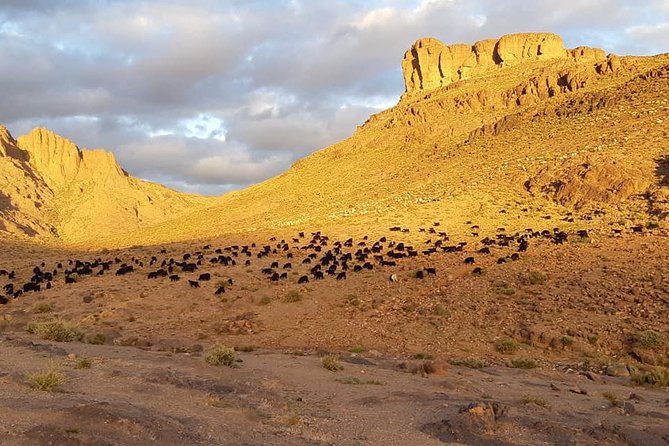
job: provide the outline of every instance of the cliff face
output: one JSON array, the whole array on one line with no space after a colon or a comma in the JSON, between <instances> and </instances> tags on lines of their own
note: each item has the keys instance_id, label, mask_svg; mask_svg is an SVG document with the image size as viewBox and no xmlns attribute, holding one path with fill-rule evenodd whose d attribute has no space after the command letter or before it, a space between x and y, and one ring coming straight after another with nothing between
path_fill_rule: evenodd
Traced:
<instances>
[{"instance_id":1,"label":"cliff face","mask_svg":"<svg viewBox=\"0 0 669 446\"><path fill-rule=\"evenodd\" d=\"M47 129L38 128L18 138L17 145L28 154L30 163L52 189L62 188L74 182L96 181L109 185L119 184L125 181L127 175L119 166L112 153L101 150L81 150L72 142Z\"/></svg>"},{"instance_id":2,"label":"cliff face","mask_svg":"<svg viewBox=\"0 0 669 446\"><path fill-rule=\"evenodd\" d=\"M604 50L585 47L569 50L565 49L561 37L551 33L524 33L507 35L497 39L479 41L472 45L461 44L447 45L434 38L419 39L405 54L402 65L405 83L406 92L427 91L446 86L454 82L483 75L502 68L515 66L527 61L536 61L554 59L569 59L579 62L594 62L606 60Z\"/></svg>"},{"instance_id":3,"label":"cliff face","mask_svg":"<svg viewBox=\"0 0 669 446\"><path fill-rule=\"evenodd\" d=\"M161 186L131 177L119 166L112 153L102 150L82 150L71 141L47 129L37 128L15 140L6 128L0 126L0 233L74 243L112 233L124 233L177 216L181 213L195 209L211 199L180 193Z\"/></svg>"}]
</instances>

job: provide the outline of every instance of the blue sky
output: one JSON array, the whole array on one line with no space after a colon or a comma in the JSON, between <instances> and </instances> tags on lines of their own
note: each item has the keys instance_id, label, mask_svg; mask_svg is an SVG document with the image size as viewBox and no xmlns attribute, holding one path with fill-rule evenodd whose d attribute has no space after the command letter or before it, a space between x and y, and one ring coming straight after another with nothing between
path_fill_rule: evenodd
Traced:
<instances>
[{"instance_id":1,"label":"blue sky","mask_svg":"<svg viewBox=\"0 0 669 446\"><path fill-rule=\"evenodd\" d=\"M615 0L525 1L473 0L355 1L333 0L236 0L150 1L0 0L0 85L4 94L0 106L0 121L16 136L43 125L73 140L82 147L111 149L129 173L187 191L215 194L260 181L287 169L296 159L346 137L371 114L395 104L404 89L400 67L403 53L416 39L430 35L448 43L470 42L516 32L545 31L562 35L568 48L583 45L602 47L609 53L646 55L669 52L669 0L627 1Z\"/></svg>"}]
</instances>

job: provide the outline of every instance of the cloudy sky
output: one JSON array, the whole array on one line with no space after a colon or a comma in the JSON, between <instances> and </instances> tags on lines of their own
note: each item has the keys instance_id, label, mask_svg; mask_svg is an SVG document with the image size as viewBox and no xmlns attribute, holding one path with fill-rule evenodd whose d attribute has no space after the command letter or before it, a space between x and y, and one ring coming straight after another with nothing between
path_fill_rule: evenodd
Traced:
<instances>
[{"instance_id":1,"label":"cloudy sky","mask_svg":"<svg viewBox=\"0 0 669 446\"><path fill-rule=\"evenodd\" d=\"M43 125L75 141L81 147L111 149L129 173L186 191L216 194L266 179L288 168L294 160L346 137L371 114L394 105L404 89L400 66L404 51L419 37L434 36L448 43L469 42L515 32L548 31L563 35L567 46L597 46L619 54L654 54L669 51L669 0L570 0L564 3L553 0L188 0L0 0L0 121L16 136Z\"/></svg>"}]
</instances>

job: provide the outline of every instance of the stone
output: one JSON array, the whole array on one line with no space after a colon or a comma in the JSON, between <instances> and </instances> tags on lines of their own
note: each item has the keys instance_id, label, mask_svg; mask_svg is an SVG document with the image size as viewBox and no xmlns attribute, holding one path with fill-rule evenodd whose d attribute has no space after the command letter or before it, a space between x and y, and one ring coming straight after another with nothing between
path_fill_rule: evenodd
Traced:
<instances>
[{"instance_id":1,"label":"stone","mask_svg":"<svg viewBox=\"0 0 669 446\"><path fill-rule=\"evenodd\" d=\"M465 427L468 431L483 433L491 431L495 426L497 418L493 406L490 404L482 402L475 403L472 403L467 406L460 408L459 412L454 421L455 424Z\"/></svg>"},{"instance_id":2,"label":"stone","mask_svg":"<svg viewBox=\"0 0 669 446\"><path fill-rule=\"evenodd\" d=\"M588 394L587 390L581 388L581 387L576 386L571 388L568 390L572 393L583 395L587 395Z\"/></svg>"},{"instance_id":3,"label":"stone","mask_svg":"<svg viewBox=\"0 0 669 446\"><path fill-rule=\"evenodd\" d=\"M472 45L464 44L447 45L435 38L430 37L417 40L411 48L406 52L402 63L406 92L428 91L443 87L458 81L482 75L501 68L519 65L526 62L556 59L570 59L579 63L604 63L607 59L604 50L582 46L571 50L565 49L562 38L556 34L546 33L520 33L502 36L498 39L490 39L477 42ZM619 60L608 58L607 70L616 71L620 65ZM574 82L583 81L575 78Z\"/></svg>"},{"instance_id":4,"label":"stone","mask_svg":"<svg viewBox=\"0 0 669 446\"><path fill-rule=\"evenodd\" d=\"M605 371L606 375L614 377L626 377L630 376L629 370L625 364L617 363L619 364L611 364L606 367Z\"/></svg>"}]
</instances>

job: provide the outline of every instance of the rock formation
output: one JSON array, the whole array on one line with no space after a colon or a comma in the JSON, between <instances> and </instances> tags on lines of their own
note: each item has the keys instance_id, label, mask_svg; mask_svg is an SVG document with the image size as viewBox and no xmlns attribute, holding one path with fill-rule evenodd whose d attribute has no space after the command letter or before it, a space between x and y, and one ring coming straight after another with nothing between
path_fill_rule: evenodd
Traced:
<instances>
[{"instance_id":1,"label":"rock formation","mask_svg":"<svg viewBox=\"0 0 669 446\"><path fill-rule=\"evenodd\" d=\"M177 192L159 185L140 180L129 175L119 166L112 153L100 149L94 150L81 149L71 141L49 130L42 128L35 129L15 140L6 128L0 126L0 233L46 239L56 236L59 240L72 243L93 237L136 229L145 225L157 223L208 203L210 199Z\"/></svg>"},{"instance_id":2,"label":"rock formation","mask_svg":"<svg viewBox=\"0 0 669 446\"><path fill-rule=\"evenodd\" d=\"M18 138L17 143L18 147L27 152L29 156L30 163L52 189L63 187L75 181L89 181L93 180L111 185L124 180L127 175L119 166L112 153L102 150L81 150L71 141L47 129L41 128L36 128L29 133Z\"/></svg>"},{"instance_id":3,"label":"rock formation","mask_svg":"<svg viewBox=\"0 0 669 446\"><path fill-rule=\"evenodd\" d=\"M446 86L454 82L482 75L504 67L515 66L527 61L558 59L571 59L578 62L596 62L606 59L604 51L600 49L581 47L571 50L565 49L561 37L548 33L525 33L507 35L498 39L480 41L472 45L461 44L447 45L434 38L419 39L405 54L402 63L406 92L425 91Z\"/></svg>"}]
</instances>

